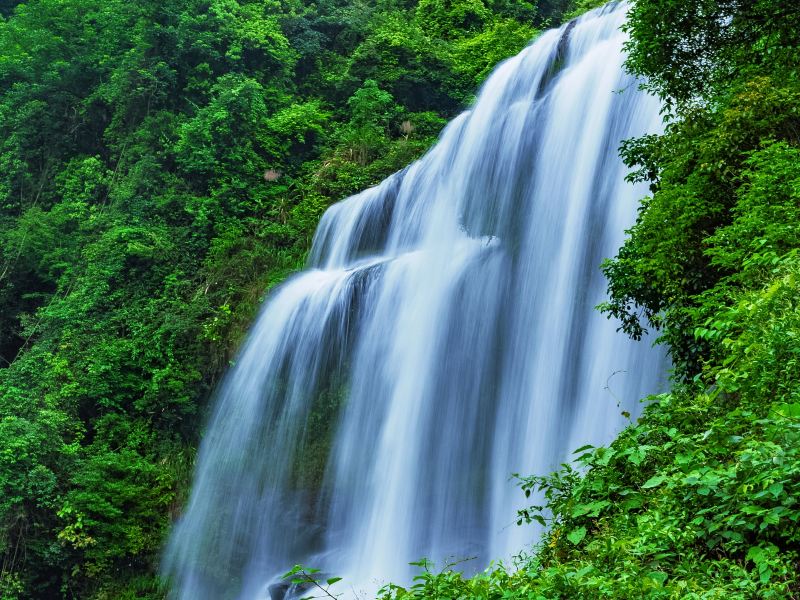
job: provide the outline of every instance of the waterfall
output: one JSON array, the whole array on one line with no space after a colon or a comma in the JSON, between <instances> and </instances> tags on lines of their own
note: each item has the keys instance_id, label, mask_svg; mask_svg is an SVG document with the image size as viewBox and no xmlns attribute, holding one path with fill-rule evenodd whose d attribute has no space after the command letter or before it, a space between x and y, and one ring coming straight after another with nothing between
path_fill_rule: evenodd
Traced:
<instances>
[{"instance_id":1,"label":"waterfall","mask_svg":"<svg viewBox=\"0 0 800 600\"><path fill-rule=\"evenodd\" d=\"M376 186L330 207L319 224L307 269L271 293L235 363L222 384L200 451L190 500L173 533L163 560L175 599L267 599L275 577L298 561L324 570L369 593L386 581L408 582L413 571L407 563L425 557L438 562L471 557L466 569L483 569L490 559L508 557L536 540L539 530L513 525L524 498L509 477L512 473L545 474L566 460L579 445L607 443L628 422L621 412L638 415L639 398L657 391L665 368L663 355L647 342L633 343L593 307L604 300L605 282L597 266L617 250L646 190L624 182L626 171L616 152L621 140L660 130L659 104L622 70L626 5L609 5L539 37L518 55L500 64L483 87L473 107L452 121L426 156Z\"/></svg>"}]
</instances>

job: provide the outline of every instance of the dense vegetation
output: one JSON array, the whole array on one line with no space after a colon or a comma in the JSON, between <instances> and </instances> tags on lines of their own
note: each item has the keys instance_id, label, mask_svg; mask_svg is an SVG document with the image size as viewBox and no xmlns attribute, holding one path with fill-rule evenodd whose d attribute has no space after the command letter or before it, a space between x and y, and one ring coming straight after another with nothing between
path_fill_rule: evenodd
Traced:
<instances>
[{"instance_id":1,"label":"dense vegetation","mask_svg":"<svg viewBox=\"0 0 800 600\"><path fill-rule=\"evenodd\" d=\"M154 573L167 526L181 508L209 393L230 359L266 290L303 264L318 217L330 203L374 183L410 162L429 146L446 120L465 107L494 63L522 48L537 31L573 6L568 0L533 3L507 0L401 0L308 2L304 0L1 0L0 5L0 554L0 599L57 597L110 598L161 596Z\"/></svg>"},{"instance_id":2,"label":"dense vegetation","mask_svg":"<svg viewBox=\"0 0 800 600\"><path fill-rule=\"evenodd\" d=\"M537 29L598 2L482 0L322 0L140 0L0 0L0 598L155 598L161 595L154 572L167 526L182 504L209 393L230 359L266 290L303 264L316 221L329 204L398 170L426 149L446 120L465 106L493 64L525 45ZM584 449L577 458L583 467L523 480L523 488L544 488L550 506L520 516L549 523L548 539L513 572L500 567L468 580L451 571L424 572L416 588L386 590L397 598L596 598L687 597L780 598L800 596L800 309L800 10L780 0L639 0L632 12L629 67L666 101L672 123L663 136L631 141L622 148L636 178L650 182L652 191L618 256L602 267L609 278L608 312L635 338L647 328L659 330L676 366L674 390L655 399L610 448Z\"/></svg>"},{"instance_id":3,"label":"dense vegetation","mask_svg":"<svg viewBox=\"0 0 800 600\"><path fill-rule=\"evenodd\" d=\"M665 134L627 142L621 152L633 169L632 178L650 182L652 195L642 202L638 218L618 256L602 265L609 280L609 301L601 308L622 321L624 331L637 338L648 328L658 330L676 365L672 392L651 399L640 421L631 424L609 448L580 448L576 454L577 465L567 465L554 475L523 478L524 491L544 490L547 506L523 510L519 519L547 523L550 532L532 554L520 557L516 572L499 566L466 581L457 572L426 569L413 589L388 588L385 596L395 598L566 598L800 598L800 234L800 9L793 3L770 0L639 0L631 12L628 69L647 78L647 87L664 98L670 121Z\"/></svg>"}]
</instances>

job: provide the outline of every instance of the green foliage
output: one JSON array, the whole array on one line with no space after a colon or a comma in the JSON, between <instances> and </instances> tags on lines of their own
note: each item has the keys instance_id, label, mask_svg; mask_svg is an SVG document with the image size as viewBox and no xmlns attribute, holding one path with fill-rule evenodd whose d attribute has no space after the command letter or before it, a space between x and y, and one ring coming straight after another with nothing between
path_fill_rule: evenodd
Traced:
<instances>
[{"instance_id":1,"label":"green foliage","mask_svg":"<svg viewBox=\"0 0 800 600\"><path fill-rule=\"evenodd\" d=\"M0 3L0 552L0 598L162 598L154 568L170 519L181 510L209 392L221 376L266 291L304 263L314 226L330 203L375 183L424 153L447 120L464 107L495 63L518 51L543 26L599 5L595 0L523 2L492 0L350 3L257 0L154 1L33 0ZM621 150L636 179L652 185L623 249L603 266L611 293L604 308L632 337L656 328L674 360L677 378L673 391L650 400L642 418L607 448L581 448L576 462L551 475L522 478L523 492L543 493L547 506L526 508L518 518L546 525L549 532L535 552L467 580L450 565L436 572L426 561L412 587L386 586L384 598L785 598L799 594L800 389L798 385L800 156L799 14L790 3L767 0L638 0L631 9L629 68L666 102L671 119L665 134L627 142ZM322 390L307 425L311 434L293 474L295 484L309 490L319 485L343 389ZM301 567L289 575L315 587L316 574Z\"/></svg>"},{"instance_id":2,"label":"green foliage","mask_svg":"<svg viewBox=\"0 0 800 600\"><path fill-rule=\"evenodd\" d=\"M491 25L478 34L458 41L455 48L455 60L457 71L463 78L465 82L469 82L477 87L483 82L494 67L506 57L512 55L527 44L534 37L536 30L529 23L521 23L513 19L502 19L496 21Z\"/></svg>"},{"instance_id":3,"label":"green foliage","mask_svg":"<svg viewBox=\"0 0 800 600\"><path fill-rule=\"evenodd\" d=\"M416 9L416 17L422 27L426 32L435 37L445 38L471 32L479 31L489 19L490 13L482 0L420 0Z\"/></svg>"},{"instance_id":4,"label":"green foliage","mask_svg":"<svg viewBox=\"0 0 800 600\"><path fill-rule=\"evenodd\" d=\"M331 592L331 586L343 579L339 577L323 578L319 569L306 567L302 565L296 565L291 569L282 575L280 579L287 580L297 590L310 591L313 595L305 596L300 600L312 600L316 598L326 597L334 599L338 597Z\"/></svg>"},{"instance_id":5,"label":"green foliage","mask_svg":"<svg viewBox=\"0 0 800 600\"><path fill-rule=\"evenodd\" d=\"M716 110L688 109L682 119L669 126L664 136L631 142L623 146L623 157L642 166L633 178L652 181L653 197L644 200L638 219L617 257L602 267L609 280L610 301L603 308L621 321L623 330L638 338L648 324L661 330L679 374L690 378L698 373L709 350L708 340L692 335L695 329L704 325L721 302L725 302L742 286L759 282L754 269L746 266L759 249L784 253L796 243L796 229L791 217L795 213L798 196L795 146L800 140L796 127L800 113L800 82L782 81L777 74L733 83Z\"/></svg>"},{"instance_id":6,"label":"green foliage","mask_svg":"<svg viewBox=\"0 0 800 600\"><path fill-rule=\"evenodd\" d=\"M374 80L368 79L347 101L347 105L350 115L348 126L343 132L340 144L344 147L349 159L359 165L364 166L375 160L388 145L390 124L401 110L395 104L392 95L380 89Z\"/></svg>"},{"instance_id":7,"label":"green foliage","mask_svg":"<svg viewBox=\"0 0 800 600\"><path fill-rule=\"evenodd\" d=\"M628 67L635 73L647 78L647 87L659 93L670 107L708 100L727 89L731 79L739 76L743 70L754 72L778 68L795 79L797 78L797 32L800 25L800 14L792 4L771 0L699 0L691 3L681 0L654 0L634 4L626 28L630 35Z\"/></svg>"},{"instance_id":8,"label":"green foliage","mask_svg":"<svg viewBox=\"0 0 800 600\"><path fill-rule=\"evenodd\" d=\"M602 0L576 0L572 5L572 10L566 14L566 18L572 19L582 14L605 5L607 3Z\"/></svg>"}]
</instances>

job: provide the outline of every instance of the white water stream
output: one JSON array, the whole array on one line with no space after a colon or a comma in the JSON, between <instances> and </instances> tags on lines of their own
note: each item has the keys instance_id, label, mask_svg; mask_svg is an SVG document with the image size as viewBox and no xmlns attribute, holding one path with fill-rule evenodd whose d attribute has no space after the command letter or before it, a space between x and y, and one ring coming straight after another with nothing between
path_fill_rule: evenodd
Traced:
<instances>
[{"instance_id":1,"label":"white water stream","mask_svg":"<svg viewBox=\"0 0 800 600\"><path fill-rule=\"evenodd\" d=\"M604 300L605 282L597 266L615 254L646 190L627 184L617 149L622 139L660 130L659 106L622 70L625 6L611 6L585 15L576 22L545 33L521 53L498 66L471 109L452 121L427 156L378 185L329 208L318 228L309 267L271 294L222 387L200 451L191 499L170 540L163 565L180 600L268 599L273 578L299 561L345 578L343 585L372 592L385 581L408 582L414 569L407 563L425 557L438 561L476 556L463 568L480 569L492 558L507 557L537 539L536 528L515 526L515 511L526 503L509 474L545 474L567 459L578 445L607 443L627 423L621 411L638 414L638 399L658 389L665 360L648 342L633 343L592 307Z\"/></svg>"}]
</instances>

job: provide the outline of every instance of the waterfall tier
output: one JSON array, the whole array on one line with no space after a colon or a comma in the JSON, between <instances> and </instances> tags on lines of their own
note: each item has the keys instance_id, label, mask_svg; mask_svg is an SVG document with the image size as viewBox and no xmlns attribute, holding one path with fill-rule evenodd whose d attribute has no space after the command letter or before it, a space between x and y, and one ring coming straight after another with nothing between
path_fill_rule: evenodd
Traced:
<instances>
[{"instance_id":1,"label":"waterfall tier","mask_svg":"<svg viewBox=\"0 0 800 600\"><path fill-rule=\"evenodd\" d=\"M308 268L270 294L240 354L221 387L200 453L190 501L170 540L163 564L177 599L198 600L269 598L272 578L298 561L320 568L369 593L386 581L408 582L412 572L408 562L426 557L435 561L476 557L461 567L484 568L490 558L506 558L537 538L537 530L513 526L524 499L510 479L511 472L546 474L582 445L607 443L626 423L622 411L637 415L638 399L658 389L664 358L646 342L632 343L592 307L604 300L605 283L597 266L616 252L646 190L623 182L626 171L616 152L621 140L660 130L659 105L622 69L624 4L593 11L558 30L547 31L521 53L499 65L483 87L474 106L450 123L428 155L376 186L329 208L318 228Z\"/></svg>"}]
</instances>

